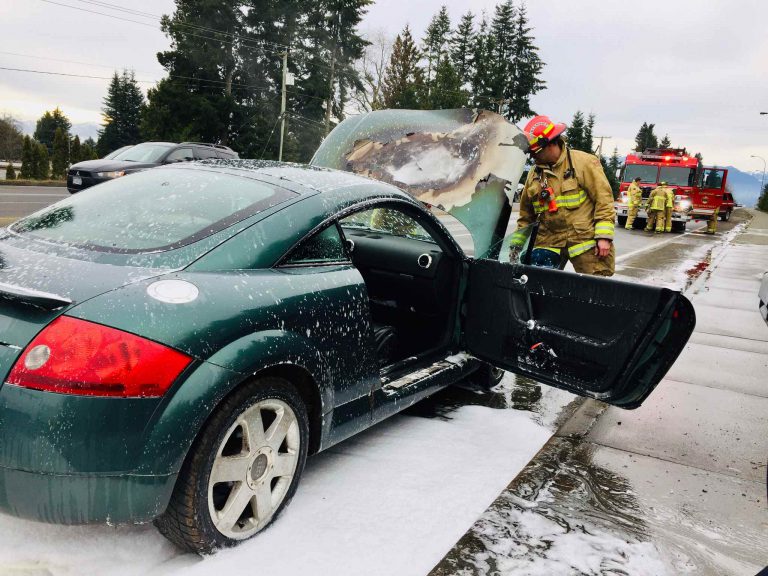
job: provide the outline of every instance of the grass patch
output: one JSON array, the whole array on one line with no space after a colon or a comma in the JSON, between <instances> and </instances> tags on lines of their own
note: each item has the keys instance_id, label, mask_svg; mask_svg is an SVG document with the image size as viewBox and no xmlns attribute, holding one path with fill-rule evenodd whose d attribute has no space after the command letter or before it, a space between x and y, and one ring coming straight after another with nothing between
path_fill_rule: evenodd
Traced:
<instances>
[{"instance_id":1,"label":"grass patch","mask_svg":"<svg viewBox=\"0 0 768 576\"><path fill-rule=\"evenodd\" d=\"M0 186L36 186L65 187L67 183L66 180L26 180L19 179L15 180L0 180Z\"/></svg>"}]
</instances>

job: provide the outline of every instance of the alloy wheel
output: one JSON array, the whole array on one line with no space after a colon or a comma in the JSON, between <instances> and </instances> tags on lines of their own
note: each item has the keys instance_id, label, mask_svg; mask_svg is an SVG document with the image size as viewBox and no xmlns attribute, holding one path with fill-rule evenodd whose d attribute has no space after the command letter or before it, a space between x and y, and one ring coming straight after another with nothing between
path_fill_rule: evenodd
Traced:
<instances>
[{"instance_id":1,"label":"alloy wheel","mask_svg":"<svg viewBox=\"0 0 768 576\"><path fill-rule=\"evenodd\" d=\"M297 416L288 404L278 399L268 399L257 402L243 411L229 428L219 446L211 468L208 485L208 506L211 520L218 531L226 537L237 540L247 539L267 525L287 494L299 462L301 438Z\"/></svg>"}]
</instances>

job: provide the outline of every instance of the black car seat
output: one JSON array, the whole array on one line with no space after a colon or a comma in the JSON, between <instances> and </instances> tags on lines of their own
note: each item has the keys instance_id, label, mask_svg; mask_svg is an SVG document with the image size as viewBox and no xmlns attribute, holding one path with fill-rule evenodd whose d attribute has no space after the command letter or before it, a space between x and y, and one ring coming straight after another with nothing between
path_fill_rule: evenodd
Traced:
<instances>
[{"instance_id":1,"label":"black car seat","mask_svg":"<svg viewBox=\"0 0 768 576\"><path fill-rule=\"evenodd\" d=\"M391 364L395 361L398 345L397 335L394 327L385 324L373 323L374 340L379 366L385 366Z\"/></svg>"}]
</instances>

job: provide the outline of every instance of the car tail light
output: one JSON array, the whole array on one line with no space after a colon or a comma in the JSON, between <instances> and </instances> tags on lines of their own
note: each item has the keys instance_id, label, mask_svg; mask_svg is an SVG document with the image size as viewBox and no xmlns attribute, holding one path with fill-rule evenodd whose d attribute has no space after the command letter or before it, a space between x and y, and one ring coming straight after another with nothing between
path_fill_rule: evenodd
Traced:
<instances>
[{"instance_id":1,"label":"car tail light","mask_svg":"<svg viewBox=\"0 0 768 576\"><path fill-rule=\"evenodd\" d=\"M158 397L163 395L192 360L189 356L160 344L126 332L98 324L66 316L60 316L33 339L16 362L5 383L29 388L66 394L121 397Z\"/></svg>"}]
</instances>

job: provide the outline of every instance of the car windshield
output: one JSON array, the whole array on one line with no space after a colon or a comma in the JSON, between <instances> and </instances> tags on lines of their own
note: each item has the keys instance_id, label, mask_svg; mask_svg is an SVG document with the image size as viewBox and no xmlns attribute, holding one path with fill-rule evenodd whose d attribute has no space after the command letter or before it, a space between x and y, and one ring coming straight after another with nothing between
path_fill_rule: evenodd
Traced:
<instances>
[{"instance_id":1,"label":"car windshield","mask_svg":"<svg viewBox=\"0 0 768 576\"><path fill-rule=\"evenodd\" d=\"M659 181L666 181L669 185L684 186L693 186L695 175L695 169L688 167L682 167L664 166L660 168Z\"/></svg>"},{"instance_id":2,"label":"car windshield","mask_svg":"<svg viewBox=\"0 0 768 576\"><path fill-rule=\"evenodd\" d=\"M102 159L113 159L120 154L121 154L133 146L124 146L122 147L117 149L105 155Z\"/></svg>"},{"instance_id":3,"label":"car windshield","mask_svg":"<svg viewBox=\"0 0 768 576\"><path fill-rule=\"evenodd\" d=\"M153 163L158 162L163 155L173 146L172 144L154 143L143 143L132 147L116 155L113 159L123 161L149 163Z\"/></svg>"},{"instance_id":4,"label":"car windshield","mask_svg":"<svg viewBox=\"0 0 768 576\"><path fill-rule=\"evenodd\" d=\"M189 170L164 168L147 171L106 182L86 192L70 197L15 223L10 229L14 232L53 242L104 252L133 253L157 252L181 247L211 235L239 221L295 196L293 192L248 178L200 169Z\"/></svg>"},{"instance_id":5,"label":"car windshield","mask_svg":"<svg viewBox=\"0 0 768 576\"><path fill-rule=\"evenodd\" d=\"M653 165L643 165L631 164L626 166L624 171L623 182L630 182L639 176L642 182L650 183L654 183L658 182L657 176L658 174L658 167Z\"/></svg>"}]
</instances>

